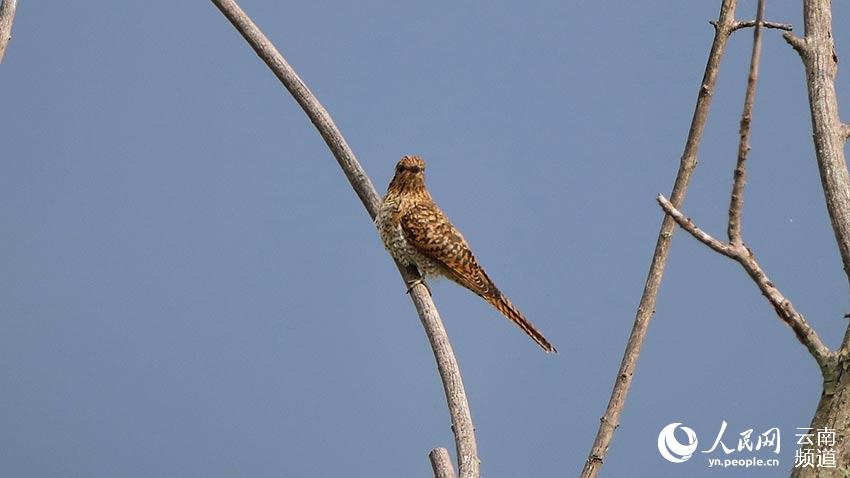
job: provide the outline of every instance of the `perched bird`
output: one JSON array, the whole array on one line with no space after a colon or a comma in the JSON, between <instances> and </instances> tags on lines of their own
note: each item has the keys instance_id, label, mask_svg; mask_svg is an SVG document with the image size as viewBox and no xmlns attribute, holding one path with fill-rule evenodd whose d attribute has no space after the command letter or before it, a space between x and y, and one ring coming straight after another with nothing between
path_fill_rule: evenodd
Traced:
<instances>
[{"instance_id":1,"label":"perched bird","mask_svg":"<svg viewBox=\"0 0 850 478\"><path fill-rule=\"evenodd\" d=\"M425 163L419 156L404 156L399 162L377 215L375 222L385 247L395 259L404 265L415 265L423 277L444 276L477 294L493 306L507 318L517 325L548 353L557 351L497 287L478 263L465 239L435 203L426 188L424 175ZM413 281L408 291L420 281Z\"/></svg>"}]
</instances>

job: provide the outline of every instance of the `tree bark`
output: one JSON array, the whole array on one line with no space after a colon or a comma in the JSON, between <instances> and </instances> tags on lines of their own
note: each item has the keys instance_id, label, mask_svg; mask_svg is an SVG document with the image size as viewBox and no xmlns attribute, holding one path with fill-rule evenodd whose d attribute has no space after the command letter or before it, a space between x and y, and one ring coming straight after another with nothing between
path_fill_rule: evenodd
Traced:
<instances>
[{"instance_id":1,"label":"tree bark","mask_svg":"<svg viewBox=\"0 0 850 478\"><path fill-rule=\"evenodd\" d=\"M837 72L837 60L832 35L831 0L803 0L805 32L802 38L786 33L785 38L800 55L805 69L811 117L814 147L828 211L845 272L850 285L850 178L845 159L844 146L847 139L847 126L840 121L834 80ZM826 428L833 429L836 435L835 458L836 468L814 467L795 467L792 477L845 477L850 469L850 383L848 347L850 340L850 326L848 330L838 351L838 358L824 373L823 389L817 409L810 425L813 431ZM803 450L813 447L804 445Z\"/></svg>"},{"instance_id":2,"label":"tree bark","mask_svg":"<svg viewBox=\"0 0 850 478\"><path fill-rule=\"evenodd\" d=\"M17 5L17 0L0 0L1 4L0 5L0 63L2 63L8 43L11 39L12 35L11 33Z\"/></svg>"},{"instance_id":3,"label":"tree bark","mask_svg":"<svg viewBox=\"0 0 850 478\"><path fill-rule=\"evenodd\" d=\"M850 470L850 423L850 373L846 373L848 365L848 358L845 354L835 365L832 381L825 379L822 394L816 411L810 425L810 432L816 435L818 430L826 429L835 430L835 468L811 466L803 466L795 467L791 476L795 478L826 477L845 478ZM813 449L814 455L818 456L818 451L824 449L815 445L802 445L801 450Z\"/></svg>"}]
</instances>

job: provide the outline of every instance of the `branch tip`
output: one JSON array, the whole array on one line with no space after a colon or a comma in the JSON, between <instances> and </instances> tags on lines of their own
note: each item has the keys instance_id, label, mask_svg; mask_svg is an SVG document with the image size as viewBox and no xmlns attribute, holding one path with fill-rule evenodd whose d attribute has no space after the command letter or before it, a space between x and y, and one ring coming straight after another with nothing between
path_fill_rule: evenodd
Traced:
<instances>
[{"instance_id":1,"label":"branch tip","mask_svg":"<svg viewBox=\"0 0 850 478\"><path fill-rule=\"evenodd\" d=\"M795 35L790 31L783 34L783 39L796 51L802 56L806 53L807 44L805 38L800 37Z\"/></svg>"},{"instance_id":2,"label":"branch tip","mask_svg":"<svg viewBox=\"0 0 850 478\"><path fill-rule=\"evenodd\" d=\"M432 450L429 454L429 459L431 463L435 478L455 478L455 473L448 450L444 448L440 447Z\"/></svg>"}]
</instances>

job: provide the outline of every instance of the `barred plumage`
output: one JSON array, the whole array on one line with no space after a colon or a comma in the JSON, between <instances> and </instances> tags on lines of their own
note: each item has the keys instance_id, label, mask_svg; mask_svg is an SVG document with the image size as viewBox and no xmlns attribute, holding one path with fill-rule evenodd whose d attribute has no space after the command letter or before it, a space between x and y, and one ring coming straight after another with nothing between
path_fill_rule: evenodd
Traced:
<instances>
[{"instance_id":1,"label":"barred plumage","mask_svg":"<svg viewBox=\"0 0 850 478\"><path fill-rule=\"evenodd\" d=\"M393 257L403 264L416 266L424 277L445 276L483 298L507 318L517 325L547 352L557 352L547 340L495 285L477 261L464 238L435 203L425 186L424 177L425 162L418 156L404 156L396 167L395 174L389 186L376 219L376 224L383 242Z\"/></svg>"}]
</instances>

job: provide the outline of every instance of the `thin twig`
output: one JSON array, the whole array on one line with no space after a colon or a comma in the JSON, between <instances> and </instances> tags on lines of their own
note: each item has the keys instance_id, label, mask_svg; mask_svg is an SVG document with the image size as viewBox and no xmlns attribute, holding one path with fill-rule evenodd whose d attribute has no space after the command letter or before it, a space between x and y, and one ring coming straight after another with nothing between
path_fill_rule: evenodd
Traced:
<instances>
[{"instance_id":1,"label":"thin twig","mask_svg":"<svg viewBox=\"0 0 850 478\"><path fill-rule=\"evenodd\" d=\"M662 221L650 267L632 328L605 413L601 418L596 436L581 474L581 478L592 478L597 476L608 450L621 415L648 327L655 310L656 301L676 224L672 218L665 215ZM718 75L720 62L735 21L736 0L723 0L717 22L713 22L715 33L698 96L690 128L671 195L672 203L678 206L682 204L694 169L697 163L697 157Z\"/></svg>"},{"instance_id":2,"label":"thin twig","mask_svg":"<svg viewBox=\"0 0 850 478\"><path fill-rule=\"evenodd\" d=\"M750 149L749 140L760 58L762 31L761 27L765 8L765 0L758 1L750 65L744 104L740 122L738 152L729 209L728 226L727 230L729 242L737 247L743 245L741 233L741 217L743 205L743 199L746 180L746 159Z\"/></svg>"},{"instance_id":3,"label":"thin twig","mask_svg":"<svg viewBox=\"0 0 850 478\"><path fill-rule=\"evenodd\" d=\"M802 37L797 36L790 32L783 33L783 37L789 45L802 56L807 54L806 40Z\"/></svg>"},{"instance_id":4,"label":"thin twig","mask_svg":"<svg viewBox=\"0 0 850 478\"><path fill-rule=\"evenodd\" d=\"M740 264L757 285L762 293L773 306L781 320L791 327L797 338L807 349L822 369L831 366L835 355L821 340L816 332L805 319L794 307L792 303L776 287L763 271L750 250L745 246L722 242L697 227L691 219L686 217L680 210L675 207L662 195L657 195L657 201L666 214L670 217L683 229L699 241L717 252L734 260Z\"/></svg>"},{"instance_id":5,"label":"thin twig","mask_svg":"<svg viewBox=\"0 0 850 478\"><path fill-rule=\"evenodd\" d=\"M12 28L16 11L17 0L0 0L3 4L0 4L0 63L2 63L8 44L12 36Z\"/></svg>"},{"instance_id":6,"label":"thin twig","mask_svg":"<svg viewBox=\"0 0 850 478\"><path fill-rule=\"evenodd\" d=\"M233 0L212 0L216 7L223 13L283 84L299 104L313 123L325 141L371 217L374 218L380 204L380 198L372 183L328 113L272 43ZM458 462L461 478L477 478L479 474L479 463L473 424L459 368L438 312L427 290L422 284L412 289L410 295L431 344L443 385L448 404L457 448ZM396 263L404 281L408 283L418 278L415 268L409 269Z\"/></svg>"},{"instance_id":7,"label":"thin twig","mask_svg":"<svg viewBox=\"0 0 850 478\"><path fill-rule=\"evenodd\" d=\"M448 452L445 448L434 448L429 454L429 458L431 463L435 478L455 478L455 472L452 465L450 456Z\"/></svg>"},{"instance_id":8,"label":"thin twig","mask_svg":"<svg viewBox=\"0 0 850 478\"><path fill-rule=\"evenodd\" d=\"M661 193L655 198L667 215L671 216L678 225L690 234L696 239L713 250L725 256L735 259L737 258L737 250L735 245L721 241L700 229L690 218L685 216L666 199Z\"/></svg>"},{"instance_id":9,"label":"thin twig","mask_svg":"<svg viewBox=\"0 0 850 478\"><path fill-rule=\"evenodd\" d=\"M773 29L777 29L785 31L793 31L793 25L785 23L781 23L766 21L762 21L761 24L764 28ZM744 28L755 27L757 20L750 20L748 21L737 21L733 27L733 31Z\"/></svg>"}]
</instances>

